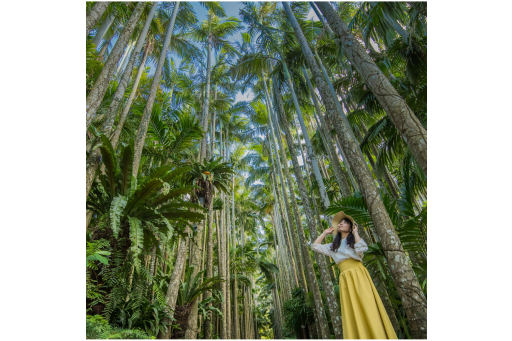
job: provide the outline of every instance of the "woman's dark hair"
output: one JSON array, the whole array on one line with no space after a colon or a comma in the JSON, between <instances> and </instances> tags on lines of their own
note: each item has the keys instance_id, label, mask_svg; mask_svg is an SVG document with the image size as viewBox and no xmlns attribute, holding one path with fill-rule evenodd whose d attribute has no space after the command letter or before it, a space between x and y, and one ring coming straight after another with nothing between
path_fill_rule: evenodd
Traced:
<instances>
[{"instance_id":1,"label":"woman's dark hair","mask_svg":"<svg viewBox=\"0 0 512 341\"><path fill-rule=\"evenodd\" d=\"M346 239L347 239L347 246L352 248L353 249L354 249L355 239L355 237L352 232L353 227L353 223L347 218L344 218L339 222L344 221L350 224L349 234ZM340 247L342 238L341 237L341 233L339 232L338 231L331 246L331 251L336 252L339 248ZM338 229L337 225L335 228Z\"/></svg>"}]
</instances>

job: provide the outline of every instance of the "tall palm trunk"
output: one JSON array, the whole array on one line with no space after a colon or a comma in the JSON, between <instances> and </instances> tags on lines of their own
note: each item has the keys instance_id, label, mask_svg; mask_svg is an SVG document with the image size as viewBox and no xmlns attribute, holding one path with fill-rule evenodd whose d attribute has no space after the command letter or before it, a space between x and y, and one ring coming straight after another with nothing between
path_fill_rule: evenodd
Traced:
<instances>
[{"instance_id":1,"label":"tall palm trunk","mask_svg":"<svg viewBox=\"0 0 512 341\"><path fill-rule=\"evenodd\" d=\"M110 139L113 147L115 149L118 143L120 135L124 126L127 117L137 93L138 87L142 74L145 69L145 65L147 57L150 52L152 45L150 41L147 41L144 50L143 56L136 75L132 89L121 114L117 125L115 130Z\"/></svg>"},{"instance_id":2,"label":"tall palm trunk","mask_svg":"<svg viewBox=\"0 0 512 341\"><path fill-rule=\"evenodd\" d=\"M118 109L130 80L135 63L139 56L143 46L150 24L158 6L158 3L155 3L149 13L142 31L138 39L136 47L122 76L105 117L102 126L100 130L101 134L110 135ZM101 153L99 148L95 148L87 161L86 170L86 198L88 195L95 177L97 168L100 162ZM132 92L134 95L142 71L139 69ZM114 150L117 144L117 140L111 139ZM131 104L130 99L125 108L127 112ZM120 120L118 126L122 126L125 122ZM143 69L145 58L144 57L141 65ZM133 100L131 93L129 97ZM147 58L147 53L144 54Z\"/></svg>"},{"instance_id":3,"label":"tall palm trunk","mask_svg":"<svg viewBox=\"0 0 512 341\"><path fill-rule=\"evenodd\" d=\"M187 244L185 240L181 240L180 245L179 245L174 267L170 278L167 290L165 299L166 303L166 308L169 314L173 316L176 303L177 297L179 290L179 286L183 271L185 267L186 255ZM166 332L160 331L158 335L158 339L168 339L171 331L170 326ZM163 324L170 324L170 320L168 318L164 318L162 321ZM188 227L186 232L189 232Z\"/></svg>"},{"instance_id":4,"label":"tall palm trunk","mask_svg":"<svg viewBox=\"0 0 512 341\"><path fill-rule=\"evenodd\" d=\"M97 109L100 105L103 99L104 95L108 88L110 80L111 80L118 62L142 13L145 3L143 2L139 2L133 12L130 18L123 29L114 47L100 73L93 87L87 96L86 101L86 131L95 115Z\"/></svg>"},{"instance_id":5,"label":"tall palm trunk","mask_svg":"<svg viewBox=\"0 0 512 341\"><path fill-rule=\"evenodd\" d=\"M273 147L269 146L271 163L274 174L277 174L276 169L274 162L274 156L278 163L277 167L279 168L280 177L282 175L281 164L277 157L277 151L273 129L270 119L270 110L268 110L269 118L269 123L270 129L267 130L267 137L270 141L269 134L269 130L272 137L274 148L274 152L272 152L272 148ZM299 285L296 266L296 256L292 249L294 249L291 244L287 234L286 234L286 239L285 243L289 251L294 255L291 257L292 267L294 273L293 277L297 286ZM278 204L278 206L284 215L286 210L286 216L290 216L287 209L283 204L282 200L281 200L285 193L281 190L281 197L277 193L279 192L279 188L276 177L274 177L275 185L274 191L275 193L274 195ZM282 182L283 178L281 177L281 189L284 190L284 185ZM290 219L288 224L291 224Z\"/></svg>"},{"instance_id":6,"label":"tall palm trunk","mask_svg":"<svg viewBox=\"0 0 512 341\"><path fill-rule=\"evenodd\" d=\"M99 1L95 3L90 12L86 17L86 38L89 34L89 33L96 24L106 10L110 3L111 2L101 2Z\"/></svg>"},{"instance_id":7,"label":"tall palm trunk","mask_svg":"<svg viewBox=\"0 0 512 341\"><path fill-rule=\"evenodd\" d=\"M118 68L115 73L115 77L124 70L127 65L128 61L131 59L130 57L135 47L135 42L133 42L128 46L124 60L122 60L119 64Z\"/></svg>"},{"instance_id":8,"label":"tall palm trunk","mask_svg":"<svg viewBox=\"0 0 512 341\"><path fill-rule=\"evenodd\" d=\"M347 26L329 4L324 2L315 2L327 20L331 28L335 33L343 46L343 50L348 60L355 66L359 73L364 79L394 124L409 147L416 160L427 176L427 132L413 112L375 63L366 52L359 42L350 31ZM425 334L426 332L426 320L425 322Z\"/></svg>"},{"instance_id":9,"label":"tall palm trunk","mask_svg":"<svg viewBox=\"0 0 512 341\"><path fill-rule=\"evenodd\" d=\"M313 151L312 146L303 117L294 89L293 83L286 63L283 58L282 62L288 84L292 97L295 109L298 117L308 153L316 180L318 185L321 198L325 207L329 207L330 204L319 168L318 163L316 156Z\"/></svg>"},{"instance_id":10,"label":"tall palm trunk","mask_svg":"<svg viewBox=\"0 0 512 341\"><path fill-rule=\"evenodd\" d=\"M154 102L159 85L167 53L172 35L173 29L180 2L175 2L175 3L170 21L167 29L165 38L156 69L151 86L147 102L143 112L142 118L138 128L137 135L135 140L134 153L133 173L134 177L137 177L139 167L142 154L142 151L146 135L150 119Z\"/></svg>"},{"instance_id":11,"label":"tall palm trunk","mask_svg":"<svg viewBox=\"0 0 512 341\"><path fill-rule=\"evenodd\" d=\"M107 50L111 42L115 35L115 33L108 39L110 40L106 41L101 49L98 54L98 59L102 61L105 59L103 58L102 58L104 54Z\"/></svg>"},{"instance_id":12,"label":"tall palm trunk","mask_svg":"<svg viewBox=\"0 0 512 341\"><path fill-rule=\"evenodd\" d=\"M232 303L233 302L233 337L235 339L239 339L240 337L239 322L238 324L239 319L238 304L238 291L237 274L235 270L234 272L233 287L232 291L233 295Z\"/></svg>"},{"instance_id":13,"label":"tall palm trunk","mask_svg":"<svg viewBox=\"0 0 512 341\"><path fill-rule=\"evenodd\" d=\"M298 237L297 231L302 230L302 225L300 213L298 209L290 173L284 147L281 140L281 135L277 139L279 146L279 150L281 155L281 159L285 162L284 170L286 178L285 178L290 195L292 203L292 207L295 219L296 225L296 229L291 232L295 248L297 248L299 255L298 259L300 264L299 273L301 278L302 288L304 290L304 294L308 292L306 277L304 273L305 265L304 257L303 253ZM277 131L280 131L279 124L275 110L272 113L273 122L275 125ZM287 196L284 195L285 199L285 203L286 207L290 207ZM293 223L291 224L292 228L293 228ZM300 229L298 228L300 223Z\"/></svg>"},{"instance_id":14,"label":"tall palm trunk","mask_svg":"<svg viewBox=\"0 0 512 341\"><path fill-rule=\"evenodd\" d=\"M229 207L229 195L226 195L226 209L227 221L225 233L225 240L226 250L225 248L226 256L226 281L224 282L226 286L226 335L227 339L231 339L231 311L230 296L231 298L230 291L231 287L230 282L230 244L231 218L229 212L230 212Z\"/></svg>"},{"instance_id":15,"label":"tall palm trunk","mask_svg":"<svg viewBox=\"0 0 512 341\"><path fill-rule=\"evenodd\" d=\"M335 150L334 149L334 143L330 134L330 132L321 112L321 109L317 99L306 69L303 68L304 73L311 95L316 111L318 117L320 121L320 129L323 131L325 139L325 145L331 158L331 163L341 191L341 196L346 196L350 195L351 191L349 187L346 179L343 173L339 159Z\"/></svg>"},{"instance_id":16,"label":"tall palm trunk","mask_svg":"<svg viewBox=\"0 0 512 341\"><path fill-rule=\"evenodd\" d=\"M211 67L211 53L212 37L209 35L207 45L207 68L205 96L201 125L203 129L203 131L207 132L207 127L209 116L209 109L210 89ZM206 154L206 145L207 139L206 134L201 141L200 146L200 161L202 161Z\"/></svg>"},{"instance_id":17,"label":"tall palm trunk","mask_svg":"<svg viewBox=\"0 0 512 341\"><path fill-rule=\"evenodd\" d=\"M220 224L218 225L217 232L218 258L218 263L219 275L224 279L226 279L225 258L225 252L223 236L223 232L225 224L225 217L221 209L220 216ZM220 283L222 297L221 306L222 317L220 317L220 331L219 335L221 339L226 339L226 319L225 321L226 313L226 303L225 299L226 295L226 287L224 283ZM223 199L223 194L221 194L221 199Z\"/></svg>"},{"instance_id":18,"label":"tall palm trunk","mask_svg":"<svg viewBox=\"0 0 512 341\"><path fill-rule=\"evenodd\" d=\"M282 171L282 163L286 161L286 159L281 160L276 143L276 136L274 126L272 122L271 113L273 110L265 78L263 74L262 74L264 85L268 116L270 129L275 153L274 154L277 164L281 186L281 196L282 200L280 202L281 209L286 213L287 221L287 235L290 234L293 242L293 247L290 246L291 252L293 256L292 259L294 275L297 285L304 289L306 286L304 277L300 275L301 271L299 263L300 257L297 257L298 241L293 229L293 219L290 211L290 207L286 193L285 180ZM282 204L284 199L284 205ZM278 135L279 131L277 131Z\"/></svg>"},{"instance_id":19,"label":"tall palm trunk","mask_svg":"<svg viewBox=\"0 0 512 341\"><path fill-rule=\"evenodd\" d=\"M344 121L333 117L337 109L329 89L310 48L292 12L289 17L295 32L314 77L324 103L327 112L330 116L339 134L340 139L356 177L368 207L369 212L382 245L399 295L411 327L411 335L415 338L426 338L427 326L426 320L427 316L427 308L426 299L416 276L403 249L399 238L380 197L378 189L356 141L352 137ZM335 14L329 4L317 2L317 6L322 10L334 31L340 35L342 21L334 18ZM344 48L358 43L350 33L340 37L344 39ZM425 153L426 151L426 139L425 141ZM348 51L347 47L343 51Z\"/></svg>"},{"instance_id":20,"label":"tall palm trunk","mask_svg":"<svg viewBox=\"0 0 512 341\"><path fill-rule=\"evenodd\" d=\"M300 168L289 128L288 118L285 115L282 100L276 86L275 78L274 81L274 89L278 105L278 110L282 123L282 127L285 131L287 142L293 165L296 180L298 185L300 196L302 200L304 211L306 215L306 221L310 232L316 230L315 221L311 209L309 195L308 195ZM306 264L306 271L310 288L313 292L315 304L315 308L320 326L320 338L330 338L330 334L327 323L327 320L324 312L323 303L312 262L310 257L309 250L305 237L305 234L301 224L297 224L297 228L299 229L299 238Z\"/></svg>"},{"instance_id":21,"label":"tall palm trunk","mask_svg":"<svg viewBox=\"0 0 512 341\"><path fill-rule=\"evenodd\" d=\"M100 44L106 32L110 27L115 18L116 17L112 14L111 14L103 21L94 38L92 42L97 46Z\"/></svg>"},{"instance_id":22,"label":"tall palm trunk","mask_svg":"<svg viewBox=\"0 0 512 341\"><path fill-rule=\"evenodd\" d=\"M212 200L209 207L208 216L208 226L207 249L207 255L206 274L206 278L210 278L213 277L213 218L212 216L213 212L212 207L213 209L213 200ZM209 314L209 319L205 320L205 339L211 339L212 335L211 334L211 314ZM205 294L205 299L212 296L212 294L209 290ZM209 308L212 304L211 302L208 304Z\"/></svg>"}]
</instances>

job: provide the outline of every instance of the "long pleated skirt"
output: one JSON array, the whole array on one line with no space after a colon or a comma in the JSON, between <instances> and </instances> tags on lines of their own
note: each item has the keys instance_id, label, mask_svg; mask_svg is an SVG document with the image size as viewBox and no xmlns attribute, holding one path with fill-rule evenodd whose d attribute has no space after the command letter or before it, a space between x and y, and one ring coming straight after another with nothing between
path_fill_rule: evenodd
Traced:
<instances>
[{"instance_id":1,"label":"long pleated skirt","mask_svg":"<svg viewBox=\"0 0 512 341\"><path fill-rule=\"evenodd\" d=\"M360 261L349 259L341 262L338 265L340 272L339 284L343 334L344 339L398 339L378 293L367 270Z\"/></svg>"}]
</instances>

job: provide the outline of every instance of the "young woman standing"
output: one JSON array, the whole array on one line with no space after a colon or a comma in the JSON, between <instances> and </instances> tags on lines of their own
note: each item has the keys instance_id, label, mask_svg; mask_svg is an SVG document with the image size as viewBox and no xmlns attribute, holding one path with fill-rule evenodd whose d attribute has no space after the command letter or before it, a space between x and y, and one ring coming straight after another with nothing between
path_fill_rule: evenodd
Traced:
<instances>
[{"instance_id":1,"label":"young woman standing","mask_svg":"<svg viewBox=\"0 0 512 341\"><path fill-rule=\"evenodd\" d=\"M343 334L344 339L398 339L377 291L367 270L362 263L363 253L368 250L368 246L358 234L358 228L353 218L347 215L343 211L336 214L333 219L332 226L324 231L315 241L312 245L313 250L333 258L340 270L339 284ZM320 244L327 234L334 233L334 241L329 244Z\"/></svg>"}]
</instances>

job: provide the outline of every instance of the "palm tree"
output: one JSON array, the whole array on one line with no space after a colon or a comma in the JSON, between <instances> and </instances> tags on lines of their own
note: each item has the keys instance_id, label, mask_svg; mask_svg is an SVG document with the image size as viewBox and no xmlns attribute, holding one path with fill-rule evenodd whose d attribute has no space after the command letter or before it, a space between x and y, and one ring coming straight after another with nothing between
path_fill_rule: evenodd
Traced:
<instances>
[{"instance_id":1,"label":"palm tree","mask_svg":"<svg viewBox=\"0 0 512 341\"><path fill-rule=\"evenodd\" d=\"M138 174L139 167L145 138L147 131L156 94L160 81L168 48L169 48L175 21L180 2L175 2L171 18L167 28L165 38L156 69L144 112L137 132L137 136L135 142L135 155L133 168L134 176Z\"/></svg>"},{"instance_id":2,"label":"palm tree","mask_svg":"<svg viewBox=\"0 0 512 341\"><path fill-rule=\"evenodd\" d=\"M88 36L91 30L96 24L103 14L107 8L109 6L110 2L96 2L89 13L86 18L86 36Z\"/></svg>"},{"instance_id":3,"label":"palm tree","mask_svg":"<svg viewBox=\"0 0 512 341\"><path fill-rule=\"evenodd\" d=\"M417 161L421 166L425 174L427 174L427 134L424 127L404 100L397 92L386 77L380 70L375 63L368 55L350 31L347 26L339 17L328 3L315 2L322 12L343 46L347 57L357 68L358 72L363 76L366 82L384 109L406 141Z\"/></svg>"},{"instance_id":4,"label":"palm tree","mask_svg":"<svg viewBox=\"0 0 512 341\"><path fill-rule=\"evenodd\" d=\"M116 89L115 93L100 129L100 134L110 135L117 111L120 103L124 95L127 86L131 77L133 68L142 48L144 44L144 41L155 12L159 3L155 3L152 7L148 15L143 29L137 42L135 49ZM100 161L100 154L99 149L95 149L89 158L86 170L86 198L89 193L93 181L95 177L96 171ZM113 144L115 149L117 144L117 140Z\"/></svg>"},{"instance_id":5,"label":"palm tree","mask_svg":"<svg viewBox=\"0 0 512 341\"><path fill-rule=\"evenodd\" d=\"M207 162L199 163L194 163L192 170L187 176L188 183L194 183L200 187L196 190L194 194L193 200L198 202L205 207L211 207L210 203L213 202L214 189L223 192L227 192L230 175L233 171L228 163L220 163L220 159L214 160L212 159ZM197 228L194 240L190 255L192 266L195 266L194 275L199 271L201 255L203 254L203 250L201 249L202 241L201 239L204 226L204 220ZM196 337L197 333L196 327L197 321L197 313L198 301L196 298L192 303L192 305L187 325L187 331L184 338L189 338Z\"/></svg>"},{"instance_id":6,"label":"palm tree","mask_svg":"<svg viewBox=\"0 0 512 341\"><path fill-rule=\"evenodd\" d=\"M224 39L235 33L241 28L239 20L233 17L222 19L218 18L214 13L211 7L208 12L207 20L204 21L197 25L193 26L189 33L189 35L193 41L204 43L207 47L207 57L206 82L205 95L203 107L202 120L201 120L204 132L208 130L209 114L210 90L211 60L211 51L212 47L219 52L222 49L231 53L234 53L231 44ZM206 156L206 136L201 143L200 152L200 161ZM222 10L221 16L225 16Z\"/></svg>"},{"instance_id":7,"label":"palm tree","mask_svg":"<svg viewBox=\"0 0 512 341\"><path fill-rule=\"evenodd\" d=\"M101 103L113 75L118 62L124 49L128 42L134 29L138 22L138 20L141 15L145 5L143 2L138 2L130 18L126 24L113 49L109 57L97 79L91 91L88 93L86 101L86 131L95 115L97 109Z\"/></svg>"}]
</instances>

